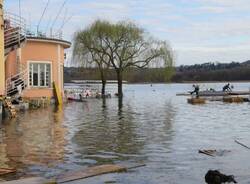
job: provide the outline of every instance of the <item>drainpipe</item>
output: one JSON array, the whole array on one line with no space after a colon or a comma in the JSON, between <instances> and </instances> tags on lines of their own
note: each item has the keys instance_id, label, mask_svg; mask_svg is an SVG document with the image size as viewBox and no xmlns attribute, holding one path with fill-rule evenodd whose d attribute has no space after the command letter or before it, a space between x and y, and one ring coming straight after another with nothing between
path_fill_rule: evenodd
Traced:
<instances>
[{"instance_id":1,"label":"drainpipe","mask_svg":"<svg viewBox=\"0 0 250 184\"><path fill-rule=\"evenodd\" d=\"M3 8L3 0L0 0L0 96L5 94L5 69L4 52L4 25Z\"/></svg>"}]
</instances>

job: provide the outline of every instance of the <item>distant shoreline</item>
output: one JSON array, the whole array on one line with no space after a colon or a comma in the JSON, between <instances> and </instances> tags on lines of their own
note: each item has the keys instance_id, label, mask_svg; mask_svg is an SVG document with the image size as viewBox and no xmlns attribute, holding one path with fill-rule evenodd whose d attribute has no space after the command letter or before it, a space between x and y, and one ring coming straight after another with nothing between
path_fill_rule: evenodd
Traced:
<instances>
[{"instance_id":1,"label":"distant shoreline","mask_svg":"<svg viewBox=\"0 0 250 184\"><path fill-rule=\"evenodd\" d=\"M125 84L186 84L201 83L250 83L250 80L241 80L237 81L191 81L175 82L137 82L139 83L133 82L128 82Z\"/></svg>"},{"instance_id":2,"label":"distant shoreline","mask_svg":"<svg viewBox=\"0 0 250 184\"><path fill-rule=\"evenodd\" d=\"M240 80L238 81L190 81L176 82L172 82L175 83L179 84L184 83L250 83L250 80Z\"/></svg>"},{"instance_id":3,"label":"distant shoreline","mask_svg":"<svg viewBox=\"0 0 250 184\"><path fill-rule=\"evenodd\" d=\"M194 84L201 83L199 84L208 83L250 83L250 80L241 80L237 81L190 81L174 82L131 82L125 81L124 84L136 84L138 85L143 84L141 85L146 84L150 84L148 85L155 84ZM85 80L89 82L86 83L81 83L69 82L65 82L65 84L70 84L68 83L75 84L89 84L87 85L96 84L100 84L101 86L101 83L97 82L90 82L92 80ZM105 83L108 84L116 84L118 83L113 80L113 81L109 83Z\"/></svg>"}]
</instances>

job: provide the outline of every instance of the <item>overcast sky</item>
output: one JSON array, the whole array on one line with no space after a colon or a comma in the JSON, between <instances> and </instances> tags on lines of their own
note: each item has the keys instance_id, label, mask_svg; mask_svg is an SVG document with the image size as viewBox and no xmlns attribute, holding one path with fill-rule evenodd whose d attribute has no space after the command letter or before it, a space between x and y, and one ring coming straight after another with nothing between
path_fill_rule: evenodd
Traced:
<instances>
[{"instance_id":1,"label":"overcast sky","mask_svg":"<svg viewBox=\"0 0 250 184\"><path fill-rule=\"evenodd\" d=\"M58 19L53 27L54 30L59 29L62 25L63 20L70 19L63 28L64 38L70 41L72 40L74 31L85 27L98 18L106 19L112 21L126 20L127 19L134 21L149 32L153 36L159 39L168 41L175 52L176 60L176 65L201 63L208 62L229 62L234 61L241 62L250 59L250 0L122 0L67 0ZM48 0L21 0L21 5L22 15L27 21L27 27L35 30L44 9ZM63 4L64 0L50 0L48 8L41 22L40 30L49 32L49 28L51 27L60 8ZM18 0L5 0L5 10L18 13Z\"/></svg>"}]
</instances>

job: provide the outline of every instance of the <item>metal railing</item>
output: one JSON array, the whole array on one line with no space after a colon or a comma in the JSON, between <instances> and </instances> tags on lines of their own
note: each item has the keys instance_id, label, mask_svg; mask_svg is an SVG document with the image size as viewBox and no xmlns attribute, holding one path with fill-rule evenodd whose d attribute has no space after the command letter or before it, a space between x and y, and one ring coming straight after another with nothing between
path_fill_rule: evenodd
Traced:
<instances>
[{"instance_id":1,"label":"metal railing","mask_svg":"<svg viewBox=\"0 0 250 184\"><path fill-rule=\"evenodd\" d=\"M63 39L63 35L62 31L59 31L55 33L50 33L38 32L32 31L28 29L26 31L26 36L29 37L35 37L42 38L55 39L59 39L59 40Z\"/></svg>"},{"instance_id":2,"label":"metal railing","mask_svg":"<svg viewBox=\"0 0 250 184\"><path fill-rule=\"evenodd\" d=\"M19 47L22 42L25 41L26 35L26 26L25 19L24 19L17 15L12 13L6 12L4 12L4 33L5 49L7 49L11 47L17 46Z\"/></svg>"},{"instance_id":3,"label":"metal railing","mask_svg":"<svg viewBox=\"0 0 250 184\"><path fill-rule=\"evenodd\" d=\"M19 73L10 77L6 80L6 86L5 88L7 96L11 96L12 93L16 91L18 91L18 87L20 84L23 91L28 85L28 69L25 69L23 70Z\"/></svg>"},{"instance_id":4,"label":"metal railing","mask_svg":"<svg viewBox=\"0 0 250 184\"><path fill-rule=\"evenodd\" d=\"M4 39L5 57L11 51L15 49L20 48L22 43L24 43L26 39L26 26L25 19L15 14L7 12L4 12ZM6 81L5 86L6 94L12 96L12 94L15 94L18 90L18 86L22 85L21 86L21 90L22 89L26 88L28 80L28 70L22 66L20 66L20 63L17 63L18 67L18 73L13 76L9 77Z\"/></svg>"}]
</instances>

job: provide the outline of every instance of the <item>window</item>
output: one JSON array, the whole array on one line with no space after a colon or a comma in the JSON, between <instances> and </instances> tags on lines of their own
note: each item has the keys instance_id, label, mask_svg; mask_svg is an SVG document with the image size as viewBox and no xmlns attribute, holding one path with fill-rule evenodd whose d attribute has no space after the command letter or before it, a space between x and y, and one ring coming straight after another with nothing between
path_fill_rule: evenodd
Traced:
<instances>
[{"instance_id":1,"label":"window","mask_svg":"<svg viewBox=\"0 0 250 184\"><path fill-rule=\"evenodd\" d=\"M51 83L51 64L45 63L30 63L29 66L29 85L33 87L50 87Z\"/></svg>"}]
</instances>

